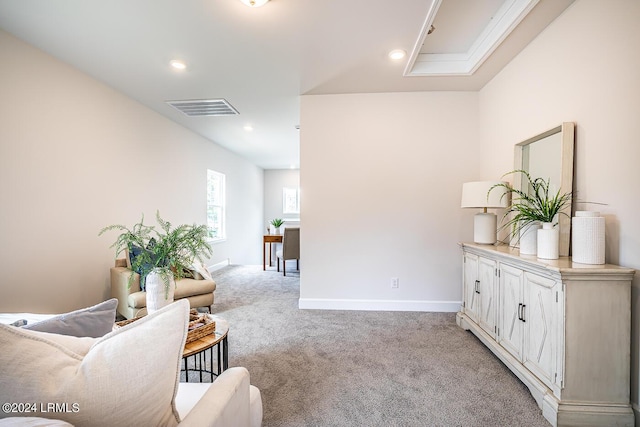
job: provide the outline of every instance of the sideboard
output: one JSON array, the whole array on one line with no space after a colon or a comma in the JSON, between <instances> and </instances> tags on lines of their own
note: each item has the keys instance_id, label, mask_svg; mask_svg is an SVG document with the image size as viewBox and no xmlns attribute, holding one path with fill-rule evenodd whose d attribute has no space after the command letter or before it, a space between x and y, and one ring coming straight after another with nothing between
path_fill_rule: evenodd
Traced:
<instances>
[{"instance_id":1,"label":"sideboard","mask_svg":"<svg viewBox=\"0 0 640 427\"><path fill-rule=\"evenodd\" d=\"M546 419L554 426L634 426L634 416L629 400L630 376L631 283L635 270L613 265L590 265L573 263L570 257L561 257L557 260L540 260L533 256L522 255L513 247L462 243L463 277L463 304L456 317L457 324L475 335L528 387Z\"/></svg>"}]
</instances>

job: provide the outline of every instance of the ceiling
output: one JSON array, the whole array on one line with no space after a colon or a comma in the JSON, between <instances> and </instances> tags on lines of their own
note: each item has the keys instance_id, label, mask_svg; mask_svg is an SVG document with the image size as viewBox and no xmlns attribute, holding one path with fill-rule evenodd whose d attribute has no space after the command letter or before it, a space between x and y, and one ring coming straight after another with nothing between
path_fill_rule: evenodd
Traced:
<instances>
[{"instance_id":1,"label":"ceiling","mask_svg":"<svg viewBox=\"0 0 640 427\"><path fill-rule=\"evenodd\" d=\"M314 94L448 90L479 90L574 0L272 0L261 8L251 8L236 0L0 0L0 28L66 62L185 127L267 169L299 168L299 95ZM189 117L169 105L165 101L213 99L225 99L239 115ZM487 27L500 21L505 32L491 45ZM499 10L528 9L526 13L497 19ZM386 55L393 49L404 49L408 56L396 62ZM179 72L168 64L175 59L185 61L187 68ZM470 48L483 44L489 47L489 53L479 54ZM474 69L467 68L479 57ZM427 36L432 24L435 30Z\"/></svg>"}]
</instances>

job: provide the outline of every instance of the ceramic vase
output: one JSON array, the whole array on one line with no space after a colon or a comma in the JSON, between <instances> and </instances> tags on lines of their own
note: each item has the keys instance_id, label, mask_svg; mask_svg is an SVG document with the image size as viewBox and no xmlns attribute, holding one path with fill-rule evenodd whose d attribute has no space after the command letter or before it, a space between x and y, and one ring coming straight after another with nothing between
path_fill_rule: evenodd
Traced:
<instances>
[{"instance_id":1,"label":"ceramic vase","mask_svg":"<svg viewBox=\"0 0 640 427\"><path fill-rule=\"evenodd\" d=\"M146 307L149 314L154 312L165 306L170 304L174 301L175 281L172 274L170 276L168 289L162 277L157 270L152 270L147 276L145 281L146 301Z\"/></svg>"},{"instance_id":2,"label":"ceramic vase","mask_svg":"<svg viewBox=\"0 0 640 427\"><path fill-rule=\"evenodd\" d=\"M537 222L533 222L535 223L530 223L520 228L519 238L520 254L523 255L537 255L537 231L542 226Z\"/></svg>"},{"instance_id":3,"label":"ceramic vase","mask_svg":"<svg viewBox=\"0 0 640 427\"><path fill-rule=\"evenodd\" d=\"M275 235L276 235L280 234L281 228L282 227L276 227L272 225L270 225L270 234Z\"/></svg>"},{"instance_id":4,"label":"ceramic vase","mask_svg":"<svg viewBox=\"0 0 640 427\"><path fill-rule=\"evenodd\" d=\"M553 223L543 223L541 229L537 230L537 257L543 259L559 259L559 230L555 227Z\"/></svg>"},{"instance_id":5,"label":"ceramic vase","mask_svg":"<svg viewBox=\"0 0 640 427\"><path fill-rule=\"evenodd\" d=\"M587 211L577 211L572 219L572 261L585 264L605 264L605 218L600 216L599 212Z\"/></svg>"}]
</instances>

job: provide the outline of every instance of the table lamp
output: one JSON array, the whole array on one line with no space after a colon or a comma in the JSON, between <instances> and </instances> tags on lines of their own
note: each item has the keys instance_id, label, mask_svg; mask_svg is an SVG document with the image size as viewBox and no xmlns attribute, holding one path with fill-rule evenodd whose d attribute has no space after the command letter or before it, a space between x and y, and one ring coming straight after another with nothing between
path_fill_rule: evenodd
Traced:
<instances>
[{"instance_id":1,"label":"table lamp","mask_svg":"<svg viewBox=\"0 0 640 427\"><path fill-rule=\"evenodd\" d=\"M495 187L489 194L489 190L493 187L500 184L507 184L506 182L498 181L480 181L476 182L463 183L461 208L483 208L484 212L478 213L474 216L474 242L481 244L494 244L497 239L497 216L493 213L487 213L487 208L505 208L509 206L510 197L506 190L502 187Z\"/></svg>"}]
</instances>

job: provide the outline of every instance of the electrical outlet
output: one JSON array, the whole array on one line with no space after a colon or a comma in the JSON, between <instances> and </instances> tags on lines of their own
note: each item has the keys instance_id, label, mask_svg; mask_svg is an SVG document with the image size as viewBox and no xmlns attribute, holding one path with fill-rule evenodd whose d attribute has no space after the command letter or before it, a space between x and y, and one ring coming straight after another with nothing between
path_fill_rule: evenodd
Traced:
<instances>
[{"instance_id":1,"label":"electrical outlet","mask_svg":"<svg viewBox=\"0 0 640 427\"><path fill-rule=\"evenodd\" d=\"M399 279L396 277L392 277L391 280L391 288L398 288L399 286Z\"/></svg>"}]
</instances>

